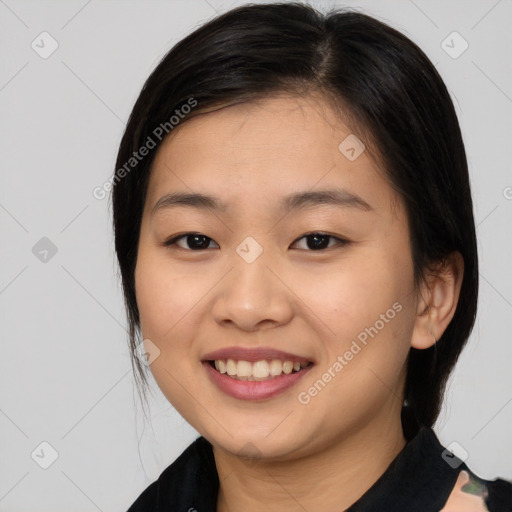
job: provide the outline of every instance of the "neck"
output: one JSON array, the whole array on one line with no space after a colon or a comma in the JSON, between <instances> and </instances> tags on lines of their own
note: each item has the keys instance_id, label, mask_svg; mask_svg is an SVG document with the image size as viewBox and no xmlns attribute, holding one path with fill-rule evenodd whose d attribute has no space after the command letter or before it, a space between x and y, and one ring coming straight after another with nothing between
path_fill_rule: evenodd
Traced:
<instances>
[{"instance_id":1,"label":"neck","mask_svg":"<svg viewBox=\"0 0 512 512\"><path fill-rule=\"evenodd\" d=\"M275 512L285 510L315 510L336 511L344 510L354 503L375 483L406 444L399 415L394 407L391 414L384 412L362 428L334 440L323 450L299 459L280 461L261 459L251 466L228 452L214 448L215 459L220 482L217 504L217 512L231 512L237 510L252 512L260 511L264 500L264 507L267 512Z\"/></svg>"}]
</instances>

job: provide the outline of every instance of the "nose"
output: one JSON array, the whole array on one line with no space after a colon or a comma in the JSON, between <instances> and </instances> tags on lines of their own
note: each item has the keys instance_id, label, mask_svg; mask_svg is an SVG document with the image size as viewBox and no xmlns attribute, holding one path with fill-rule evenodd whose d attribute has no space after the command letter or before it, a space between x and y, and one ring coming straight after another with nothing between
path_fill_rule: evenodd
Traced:
<instances>
[{"instance_id":1,"label":"nose","mask_svg":"<svg viewBox=\"0 0 512 512\"><path fill-rule=\"evenodd\" d=\"M273 265L267 250L263 252L255 261L249 262L235 253L232 259L233 268L222 280L216 288L216 294L212 311L213 316L216 322L224 326L235 326L242 330L250 332L272 328L289 323L293 315L293 294L287 286L286 280L275 264Z\"/></svg>"}]
</instances>

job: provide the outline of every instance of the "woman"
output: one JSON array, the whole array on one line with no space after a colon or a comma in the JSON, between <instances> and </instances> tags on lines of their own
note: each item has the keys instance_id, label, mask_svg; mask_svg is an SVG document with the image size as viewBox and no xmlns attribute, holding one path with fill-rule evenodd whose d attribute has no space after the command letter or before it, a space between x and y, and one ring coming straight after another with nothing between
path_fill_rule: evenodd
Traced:
<instances>
[{"instance_id":1,"label":"woman","mask_svg":"<svg viewBox=\"0 0 512 512\"><path fill-rule=\"evenodd\" d=\"M440 444L432 428L439 413L446 381L472 330L477 310L478 258L466 156L454 108L442 79L422 51L404 35L367 15L342 11L324 15L303 4L244 5L212 20L178 43L153 71L136 102L119 149L113 191L115 241L130 324L133 364L144 392L148 367L166 398L201 435L137 499L128 512L164 511L313 510L456 512L512 510L512 484L501 479L481 480L464 462Z\"/></svg>"}]
</instances>

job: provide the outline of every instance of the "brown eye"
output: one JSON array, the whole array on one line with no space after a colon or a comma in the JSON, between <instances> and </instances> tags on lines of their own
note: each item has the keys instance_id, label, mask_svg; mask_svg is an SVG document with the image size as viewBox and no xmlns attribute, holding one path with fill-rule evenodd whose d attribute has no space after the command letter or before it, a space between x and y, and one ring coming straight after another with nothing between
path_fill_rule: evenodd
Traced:
<instances>
[{"instance_id":1,"label":"brown eye","mask_svg":"<svg viewBox=\"0 0 512 512\"><path fill-rule=\"evenodd\" d=\"M295 242L295 244L300 240L305 239L307 240L306 245L306 250L316 251L320 251L327 248L338 245L344 246L350 243L348 240L337 237L325 233L315 232L304 235ZM329 244L331 240L335 242L334 244L330 245ZM304 247L300 248L304 250Z\"/></svg>"},{"instance_id":2,"label":"brown eye","mask_svg":"<svg viewBox=\"0 0 512 512\"><path fill-rule=\"evenodd\" d=\"M175 245L179 247L184 249L195 250L203 250L209 248L209 244L214 241L205 235L198 233L188 233L180 235L171 238L164 243L165 246L170 246ZM185 246L181 245L177 242L182 240L184 239Z\"/></svg>"}]
</instances>

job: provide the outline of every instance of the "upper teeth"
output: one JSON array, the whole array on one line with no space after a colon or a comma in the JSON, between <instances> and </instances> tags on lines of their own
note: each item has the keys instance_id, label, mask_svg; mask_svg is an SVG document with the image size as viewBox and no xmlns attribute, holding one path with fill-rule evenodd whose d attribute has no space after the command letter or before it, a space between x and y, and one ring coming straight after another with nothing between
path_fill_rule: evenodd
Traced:
<instances>
[{"instance_id":1,"label":"upper teeth","mask_svg":"<svg viewBox=\"0 0 512 512\"><path fill-rule=\"evenodd\" d=\"M221 373L227 373L227 375L240 378L244 380L258 380L281 375L281 373L290 374L293 370L298 371L309 364L308 362L293 362L289 360L283 361L276 359L251 362L243 360L238 360L228 359L226 360L215 360L215 368Z\"/></svg>"}]
</instances>

